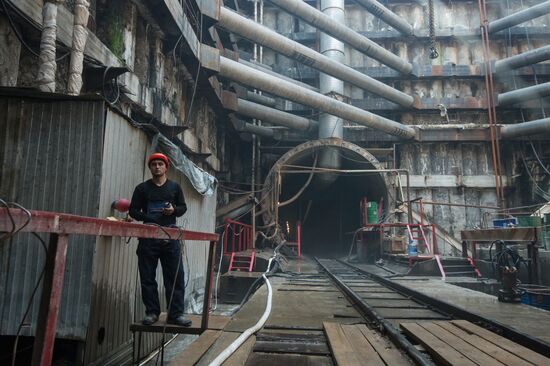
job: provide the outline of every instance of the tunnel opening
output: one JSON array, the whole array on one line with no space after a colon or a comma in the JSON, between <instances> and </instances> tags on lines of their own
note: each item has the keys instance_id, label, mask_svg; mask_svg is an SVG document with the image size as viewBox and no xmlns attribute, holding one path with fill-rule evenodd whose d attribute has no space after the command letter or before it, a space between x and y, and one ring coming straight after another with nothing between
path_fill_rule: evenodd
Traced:
<instances>
[{"instance_id":1,"label":"tunnel opening","mask_svg":"<svg viewBox=\"0 0 550 366\"><path fill-rule=\"evenodd\" d=\"M361 225L362 217L359 203L365 198L369 201L376 202L379 208L378 213L381 218L387 217L389 209L392 205L391 197L388 193L388 180L385 172L348 172L360 170L377 170L382 168L376 158L366 150L358 146L341 140L331 139L323 139L305 143L289 151L273 167L266 180L266 184L272 184L277 178L280 182L278 195L271 197L271 201L278 200L278 213L273 212L276 203L265 200L264 222L277 221L284 237L292 242L296 237L297 223L301 223L301 237L302 253L312 256L327 257L341 256L348 253L355 232ZM338 171L317 171L322 169L317 167L319 152L327 148L333 149L341 158L341 165ZM326 175L331 175L333 179L326 179ZM312 167L316 168L312 173ZM332 183L327 185L327 181Z\"/></svg>"}]
</instances>

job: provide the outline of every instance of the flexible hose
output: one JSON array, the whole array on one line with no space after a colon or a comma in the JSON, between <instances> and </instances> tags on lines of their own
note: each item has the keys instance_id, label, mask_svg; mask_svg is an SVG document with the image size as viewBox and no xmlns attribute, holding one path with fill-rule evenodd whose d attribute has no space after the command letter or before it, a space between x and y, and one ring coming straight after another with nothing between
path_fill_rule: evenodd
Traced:
<instances>
[{"instance_id":1,"label":"flexible hose","mask_svg":"<svg viewBox=\"0 0 550 366\"><path fill-rule=\"evenodd\" d=\"M212 361L209 365L212 366L219 366L233 354L251 335L255 333L263 327L269 316L271 312L272 304L272 288L270 283L266 275L267 272L269 272L271 264L275 256L269 259L267 271L261 275L267 286L268 290L268 294L266 308L262 316L256 324L252 327L248 329L244 332L230 345Z\"/></svg>"}]
</instances>

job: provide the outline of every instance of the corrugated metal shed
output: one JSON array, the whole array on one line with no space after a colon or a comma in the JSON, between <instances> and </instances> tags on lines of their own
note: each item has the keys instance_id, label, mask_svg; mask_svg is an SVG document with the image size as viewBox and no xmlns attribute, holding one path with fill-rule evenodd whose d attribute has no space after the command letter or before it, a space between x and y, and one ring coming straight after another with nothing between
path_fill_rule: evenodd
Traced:
<instances>
[{"instance_id":1,"label":"corrugated metal shed","mask_svg":"<svg viewBox=\"0 0 550 366\"><path fill-rule=\"evenodd\" d=\"M131 338L129 327L132 322L141 320L144 315L137 270L137 239L128 241L118 238L98 238L94 260L92 306L88 336L86 342L85 363L106 364L116 355L122 358L130 352ZM146 158L151 153L150 144L143 132L134 127L123 117L108 108L106 118L99 216L106 217L112 214L110 206L113 201L119 198L130 198L136 185L151 177L146 164ZM216 196L204 197L197 193L181 173L171 172L170 178L176 181L182 186L188 207L188 213L178 220L178 225L197 231L214 231ZM185 244L186 252L184 263L188 286L186 291L188 307L194 298L203 293L207 255L207 243L190 242ZM149 352L159 345L161 339L158 334L144 334L143 343L143 353ZM157 273L161 306L165 307L164 292L161 270L159 265Z\"/></svg>"},{"instance_id":2,"label":"corrugated metal shed","mask_svg":"<svg viewBox=\"0 0 550 366\"><path fill-rule=\"evenodd\" d=\"M0 142L0 197L6 200L16 202L30 209L56 211L89 216L97 216L101 167L101 149L103 137L104 112L103 101L69 99L61 101L28 97L0 97ZM16 333L32 291L43 267L44 253L38 241L29 235L16 235L11 243L2 243L0 249L0 334L12 335ZM66 271L57 331L59 337L83 340L86 335L91 293L91 269L95 238L90 237L70 236L67 258ZM21 334L30 335L35 333L39 296L35 296L31 317L24 322L31 325L23 327Z\"/></svg>"},{"instance_id":3,"label":"corrugated metal shed","mask_svg":"<svg viewBox=\"0 0 550 366\"><path fill-rule=\"evenodd\" d=\"M150 144L145 134L116 112L106 107L102 100L86 98L67 98L63 100L19 91L17 96L3 96L0 89L0 110L5 111L0 119L0 198L19 203L30 209L57 211L89 216L105 217L113 215L110 206L115 199L123 197L130 198L136 185L150 177L145 161L150 152ZM67 257L67 267L59 317L57 337L84 341L83 364L119 364L130 357L132 336L129 330L130 323L140 320L144 314L137 271L136 240L71 236ZM10 245L2 243L0 247L0 335L15 335L33 288L42 270L44 255L38 240L19 233ZM188 212L177 224L193 230L213 232L214 228L216 196L204 197L196 192L184 176L172 171L170 178L181 184L189 208ZM194 300L200 300L204 289L207 248L206 243L186 242L184 263L189 280L186 292L188 309L192 309ZM33 335L35 331L39 297L38 293L26 326L23 330L22 335ZM160 336L151 334L144 337L143 352L147 352L159 345ZM164 294L160 265L157 276L161 301L164 307Z\"/></svg>"}]
</instances>

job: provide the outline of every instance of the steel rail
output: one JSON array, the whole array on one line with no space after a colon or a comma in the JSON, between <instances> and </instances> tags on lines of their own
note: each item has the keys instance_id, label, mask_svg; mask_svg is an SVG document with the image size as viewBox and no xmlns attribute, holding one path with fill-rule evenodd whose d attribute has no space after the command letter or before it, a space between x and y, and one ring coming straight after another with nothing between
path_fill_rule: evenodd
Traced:
<instances>
[{"instance_id":1,"label":"steel rail","mask_svg":"<svg viewBox=\"0 0 550 366\"><path fill-rule=\"evenodd\" d=\"M322 264L318 258L315 258L318 264L325 270L327 274L336 284L360 309L362 311L375 321L388 336L395 343L410 357L419 365L426 366L433 366L434 364L425 356L397 329L387 320L383 317L371 306L365 302L347 285L331 272L329 268Z\"/></svg>"},{"instance_id":2,"label":"steel rail","mask_svg":"<svg viewBox=\"0 0 550 366\"><path fill-rule=\"evenodd\" d=\"M550 357L550 344L534 337L524 333L502 323L465 310L445 301L437 299L402 285L383 277L369 272L341 260L336 260L362 274L367 275L371 279L393 290L422 303L424 303L439 311L446 313L455 318L463 319L471 322L481 324L490 329L497 330L498 334L547 357Z\"/></svg>"}]
</instances>

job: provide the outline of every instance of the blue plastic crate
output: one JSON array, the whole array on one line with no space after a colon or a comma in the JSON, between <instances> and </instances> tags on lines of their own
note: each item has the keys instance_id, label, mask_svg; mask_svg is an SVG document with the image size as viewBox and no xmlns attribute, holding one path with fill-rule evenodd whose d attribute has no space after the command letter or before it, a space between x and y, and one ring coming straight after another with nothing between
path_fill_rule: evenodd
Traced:
<instances>
[{"instance_id":1,"label":"blue plastic crate","mask_svg":"<svg viewBox=\"0 0 550 366\"><path fill-rule=\"evenodd\" d=\"M520 287L525 290L525 293L522 295L521 300L522 303L540 308L547 310L550 310L550 288L545 286L529 285L524 285Z\"/></svg>"},{"instance_id":2,"label":"blue plastic crate","mask_svg":"<svg viewBox=\"0 0 550 366\"><path fill-rule=\"evenodd\" d=\"M517 226L518 223L517 218L513 217L515 218L496 219L492 220L493 226L493 227L498 228L505 228L513 226Z\"/></svg>"}]
</instances>

